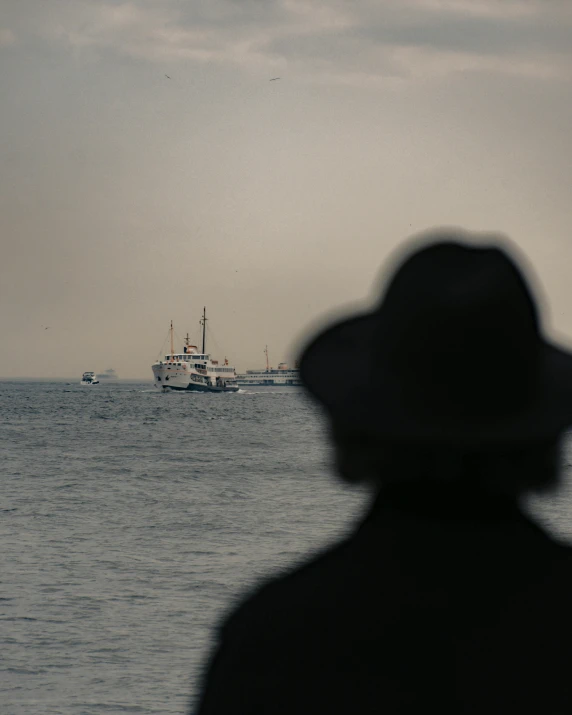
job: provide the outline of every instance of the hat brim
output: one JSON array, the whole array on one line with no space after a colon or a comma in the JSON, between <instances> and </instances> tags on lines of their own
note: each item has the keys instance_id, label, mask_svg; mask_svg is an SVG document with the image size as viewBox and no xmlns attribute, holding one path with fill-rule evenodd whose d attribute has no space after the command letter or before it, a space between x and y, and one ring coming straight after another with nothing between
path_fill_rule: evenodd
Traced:
<instances>
[{"instance_id":1,"label":"hat brim","mask_svg":"<svg viewBox=\"0 0 572 715\"><path fill-rule=\"evenodd\" d=\"M423 410L412 410L403 398L399 377L373 361L375 336L379 321L379 313L366 313L334 324L316 337L304 350L300 362L301 380L313 397L323 405L333 422L340 428L363 433L376 438L405 443L448 444L469 447L499 447L551 440L572 425L572 353L543 339L540 354L541 373L537 391L525 408L509 415L491 415L463 420L432 413L430 404Z\"/></svg>"}]
</instances>

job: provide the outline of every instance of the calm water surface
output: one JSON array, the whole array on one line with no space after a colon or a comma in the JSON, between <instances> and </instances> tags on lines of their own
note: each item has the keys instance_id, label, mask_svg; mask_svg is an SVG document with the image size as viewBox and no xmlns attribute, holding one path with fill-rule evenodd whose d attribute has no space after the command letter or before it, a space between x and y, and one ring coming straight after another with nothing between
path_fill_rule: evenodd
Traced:
<instances>
[{"instance_id":1,"label":"calm water surface","mask_svg":"<svg viewBox=\"0 0 572 715\"><path fill-rule=\"evenodd\" d=\"M196 691L199 674L212 644L212 626L258 578L292 565L351 528L365 507L366 493L343 487L329 475L330 459L319 414L298 389L262 388L229 395L160 394L148 383L119 383L85 387L62 383L0 382L0 443L3 461L2 498L0 504L0 650L0 712L6 715L95 715L115 713L185 713ZM553 531L572 541L572 486L568 477L572 455L566 446L564 483L559 495L532 505L535 512Z\"/></svg>"},{"instance_id":2,"label":"calm water surface","mask_svg":"<svg viewBox=\"0 0 572 715\"><path fill-rule=\"evenodd\" d=\"M338 486L328 475L329 460L318 415L296 388L266 388L228 395L160 394L149 384L116 383L87 387L62 383L5 383L0 383L0 439L3 457L3 484L0 510L1 544L0 637L4 667L0 682L0 712L6 714L183 713L196 689L198 675L212 643L212 628L218 619L257 577L286 567L349 528L362 506L364 494Z\"/></svg>"}]
</instances>

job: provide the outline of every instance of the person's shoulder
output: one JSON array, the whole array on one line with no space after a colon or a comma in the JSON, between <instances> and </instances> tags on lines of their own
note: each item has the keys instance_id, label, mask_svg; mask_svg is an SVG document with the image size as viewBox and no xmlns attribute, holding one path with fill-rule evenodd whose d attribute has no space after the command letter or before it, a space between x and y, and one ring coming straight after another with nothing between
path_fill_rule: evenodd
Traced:
<instances>
[{"instance_id":1,"label":"person's shoulder","mask_svg":"<svg viewBox=\"0 0 572 715\"><path fill-rule=\"evenodd\" d=\"M237 636L240 632L260 628L274 630L278 623L286 624L290 616L302 609L307 611L322 605L325 594L331 591L342 578L345 571L344 562L351 560L353 540L350 536L308 558L300 564L284 573L265 580L257 585L249 594L245 596L223 622L222 627L223 634Z\"/></svg>"},{"instance_id":2,"label":"person's shoulder","mask_svg":"<svg viewBox=\"0 0 572 715\"><path fill-rule=\"evenodd\" d=\"M545 536L545 545L546 551L551 553L551 561L554 567L561 572L564 576L568 576L572 581L572 544L565 540L562 536L552 534L544 530Z\"/></svg>"},{"instance_id":3,"label":"person's shoulder","mask_svg":"<svg viewBox=\"0 0 572 715\"><path fill-rule=\"evenodd\" d=\"M555 607L557 603L565 603L567 612L569 602L572 597L572 545L562 534L558 533L549 525L539 521L535 518L529 522L529 537L524 543L524 547L519 550L517 557L522 564L522 569L528 572L537 585L540 592L552 601Z\"/></svg>"}]
</instances>

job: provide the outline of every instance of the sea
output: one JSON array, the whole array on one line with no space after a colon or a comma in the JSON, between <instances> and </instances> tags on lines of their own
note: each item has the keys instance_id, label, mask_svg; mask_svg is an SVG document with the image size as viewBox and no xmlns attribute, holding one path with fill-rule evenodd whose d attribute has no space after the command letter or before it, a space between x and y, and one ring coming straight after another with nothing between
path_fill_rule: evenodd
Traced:
<instances>
[{"instance_id":1,"label":"sea","mask_svg":"<svg viewBox=\"0 0 572 715\"><path fill-rule=\"evenodd\" d=\"M251 388L235 394L161 393L150 383L115 382L90 386L60 382L20 382L0 382L0 446L2 457L2 486L0 504L0 709L1 715L106 715L118 713L185 714L196 697L221 618L260 580L294 565L351 529L364 508L365 492L345 487L332 475L330 450L320 413L299 388Z\"/></svg>"},{"instance_id":2,"label":"sea","mask_svg":"<svg viewBox=\"0 0 572 715\"><path fill-rule=\"evenodd\" d=\"M110 715L124 713L187 714L196 700L204 669L215 643L217 624L258 582L302 562L354 528L370 498L366 490L345 485L335 476L326 427L321 413L300 388L251 387L234 394L159 393L150 382L118 382L86 387L71 382L1 381L0 386L0 438L2 482L0 512L0 712L5 715ZM572 440L565 438L562 485L556 494L531 500L527 508L557 536L572 543Z\"/></svg>"}]
</instances>

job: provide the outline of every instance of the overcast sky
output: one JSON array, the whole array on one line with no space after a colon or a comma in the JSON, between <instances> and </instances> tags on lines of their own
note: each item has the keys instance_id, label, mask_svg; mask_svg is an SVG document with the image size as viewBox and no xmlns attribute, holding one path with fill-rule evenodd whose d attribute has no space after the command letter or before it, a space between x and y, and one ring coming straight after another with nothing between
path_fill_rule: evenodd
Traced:
<instances>
[{"instance_id":1,"label":"overcast sky","mask_svg":"<svg viewBox=\"0 0 572 715\"><path fill-rule=\"evenodd\" d=\"M411 233L439 224L507 233L532 261L549 301L553 329L572 337L572 138L572 2L565 0L327 0L3 0L0 16L0 336L0 376L77 377L85 370L116 369L121 377L152 377L150 366L161 351L171 318L178 334L196 337L202 307L206 304L212 330L211 351L243 369L264 365L264 345L268 344L272 364L293 359L300 341L321 319L369 300L383 260Z\"/></svg>"}]
</instances>

